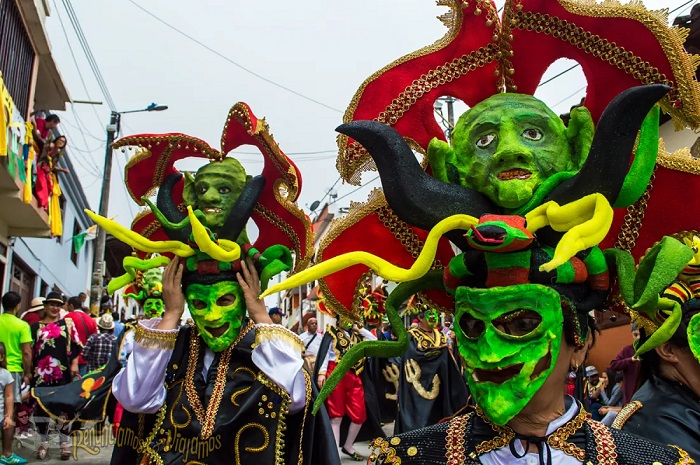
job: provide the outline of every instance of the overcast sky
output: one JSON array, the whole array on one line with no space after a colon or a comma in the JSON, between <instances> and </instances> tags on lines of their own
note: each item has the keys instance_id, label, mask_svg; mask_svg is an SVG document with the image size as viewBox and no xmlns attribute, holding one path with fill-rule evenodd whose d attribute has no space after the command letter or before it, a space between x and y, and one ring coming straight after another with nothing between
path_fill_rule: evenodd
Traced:
<instances>
[{"instance_id":1,"label":"overcast sky","mask_svg":"<svg viewBox=\"0 0 700 465\"><path fill-rule=\"evenodd\" d=\"M395 59L434 42L448 31L436 17L447 11L430 0L324 0L245 2L238 0L120 0L114 1L70 0L118 110L142 109L152 102L170 106L166 112L123 115L122 134L182 132L205 140L217 149L225 117L232 105L241 100L249 104L257 116L266 118L278 144L299 166L305 179L299 205L304 206L320 199L339 177L335 168L336 146L334 128L342 122L342 115L356 89L367 77ZM109 107L78 105L61 114L61 130L69 136L71 156L93 210L98 209L104 154L105 125L109 122ZM50 0L51 15L46 21L56 63L74 100L104 100L67 17L63 0ZM585 81L579 69L541 88L537 95L561 114L583 96ZM127 156L116 151L109 213L128 225L138 209L126 193L121 177ZM226 57L228 61L169 28L139 8L137 4ZM250 150L239 156L250 173L256 174L263 168L259 157ZM337 202L334 207L347 207L350 200L363 201L377 181ZM647 7L675 9L687 2L683 0L644 0ZM323 104L314 103L248 73L230 61ZM335 188L340 198L357 188L339 182ZM557 63L545 74L545 79L570 66L566 63ZM671 15L687 14L691 3ZM364 174L363 183L375 176ZM72 58L69 41L78 63ZM198 165L186 164L189 170Z\"/></svg>"}]
</instances>

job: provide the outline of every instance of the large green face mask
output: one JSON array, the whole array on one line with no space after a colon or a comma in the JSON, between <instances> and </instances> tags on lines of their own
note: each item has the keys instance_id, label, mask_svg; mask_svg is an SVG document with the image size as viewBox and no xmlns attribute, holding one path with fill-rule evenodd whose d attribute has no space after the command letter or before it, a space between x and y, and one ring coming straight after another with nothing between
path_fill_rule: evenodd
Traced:
<instances>
[{"instance_id":1,"label":"large green face mask","mask_svg":"<svg viewBox=\"0 0 700 465\"><path fill-rule=\"evenodd\" d=\"M144 310L145 317L149 319L159 317L162 315L164 307L162 299L158 298L150 298L145 301L143 306Z\"/></svg>"},{"instance_id":2,"label":"large green face mask","mask_svg":"<svg viewBox=\"0 0 700 465\"><path fill-rule=\"evenodd\" d=\"M700 364L700 313L696 313L690 320L687 327L687 336L688 342L692 352Z\"/></svg>"},{"instance_id":3,"label":"large green face mask","mask_svg":"<svg viewBox=\"0 0 700 465\"><path fill-rule=\"evenodd\" d=\"M560 295L550 287L534 284L522 284L513 286L482 289L459 287L456 293L456 332L459 352L464 361L468 376L468 383L477 403L495 424L504 425L523 409L541 387L553 369L559 354L562 339L563 323Z\"/></svg>"},{"instance_id":4,"label":"large green face mask","mask_svg":"<svg viewBox=\"0 0 700 465\"><path fill-rule=\"evenodd\" d=\"M229 281L224 281L212 285L190 284L186 290L186 298L191 315L200 335L210 349L215 352L221 352L230 346L238 337L246 311L245 302L242 290L239 284Z\"/></svg>"}]
</instances>

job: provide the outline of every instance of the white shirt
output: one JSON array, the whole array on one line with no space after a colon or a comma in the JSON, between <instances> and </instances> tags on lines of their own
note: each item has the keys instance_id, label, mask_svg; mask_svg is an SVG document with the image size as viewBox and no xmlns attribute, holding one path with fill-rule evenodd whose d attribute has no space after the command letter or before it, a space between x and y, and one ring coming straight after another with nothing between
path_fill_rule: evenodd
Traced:
<instances>
[{"instance_id":1,"label":"white shirt","mask_svg":"<svg viewBox=\"0 0 700 465\"><path fill-rule=\"evenodd\" d=\"M113 383L112 392L125 409L134 413L156 413L164 403L166 398L165 379L166 370L173 350L163 349L147 348L135 341L129 362L116 376ZM301 349L280 338L260 341L252 351L252 361L267 377L290 394L289 414L301 411L306 403L306 382L302 367ZM214 359L214 353L206 348L204 355L203 372L205 376ZM162 319L155 318L138 322L146 328L153 330ZM273 325L256 324L256 328ZM161 332L177 332L177 329Z\"/></svg>"},{"instance_id":2,"label":"white shirt","mask_svg":"<svg viewBox=\"0 0 700 465\"><path fill-rule=\"evenodd\" d=\"M323 336L322 332L318 332L311 334L307 331L306 331L299 336L303 344L306 348L304 353L317 356L321 343Z\"/></svg>"},{"instance_id":3,"label":"white shirt","mask_svg":"<svg viewBox=\"0 0 700 465\"><path fill-rule=\"evenodd\" d=\"M483 465L539 465L539 458L537 453L527 453L523 458L517 458L511 453L509 445L504 446L506 447L478 456L480 461ZM576 416L579 411L579 404L572 398L571 406L568 409L562 416L549 423L546 431L546 435L551 434ZM582 462L558 449L551 447L551 463L547 465L555 464L560 465L581 465ZM525 451L521 441L515 441L514 445L517 452L520 456ZM547 461L547 455L545 452L543 460Z\"/></svg>"}]
</instances>

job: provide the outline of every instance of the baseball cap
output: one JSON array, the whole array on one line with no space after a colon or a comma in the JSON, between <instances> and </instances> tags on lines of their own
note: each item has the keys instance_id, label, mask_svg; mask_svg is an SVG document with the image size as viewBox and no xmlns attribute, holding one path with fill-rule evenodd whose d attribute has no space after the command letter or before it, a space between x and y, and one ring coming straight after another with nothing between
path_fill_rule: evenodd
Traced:
<instances>
[{"instance_id":1,"label":"baseball cap","mask_svg":"<svg viewBox=\"0 0 700 465\"><path fill-rule=\"evenodd\" d=\"M271 307L268 312L269 316L275 315L276 314L282 316L283 316L283 314L282 310L278 307Z\"/></svg>"},{"instance_id":2,"label":"baseball cap","mask_svg":"<svg viewBox=\"0 0 700 465\"><path fill-rule=\"evenodd\" d=\"M587 366L585 370L586 374L586 376L598 375L599 374L595 366Z\"/></svg>"}]
</instances>

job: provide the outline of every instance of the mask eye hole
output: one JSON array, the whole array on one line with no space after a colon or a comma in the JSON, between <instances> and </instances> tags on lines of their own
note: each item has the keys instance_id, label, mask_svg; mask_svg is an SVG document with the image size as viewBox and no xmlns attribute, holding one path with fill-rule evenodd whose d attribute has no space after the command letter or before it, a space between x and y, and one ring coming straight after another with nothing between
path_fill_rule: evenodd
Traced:
<instances>
[{"instance_id":1,"label":"mask eye hole","mask_svg":"<svg viewBox=\"0 0 700 465\"><path fill-rule=\"evenodd\" d=\"M536 311L520 309L505 314L493 320L493 324L496 329L502 333L512 336L518 337L528 335L538 328L542 321L542 317Z\"/></svg>"},{"instance_id":2,"label":"mask eye hole","mask_svg":"<svg viewBox=\"0 0 700 465\"><path fill-rule=\"evenodd\" d=\"M475 318L466 312L459 320L459 324L460 328L467 338L474 339L478 338L485 330L485 323L480 320Z\"/></svg>"},{"instance_id":3,"label":"mask eye hole","mask_svg":"<svg viewBox=\"0 0 700 465\"><path fill-rule=\"evenodd\" d=\"M231 294L227 294L218 298L216 302L218 306L223 306L221 307L229 306L234 304L236 300L235 296Z\"/></svg>"},{"instance_id":4,"label":"mask eye hole","mask_svg":"<svg viewBox=\"0 0 700 465\"><path fill-rule=\"evenodd\" d=\"M476 141L476 146L480 148L484 148L487 147L493 143L496 138L496 134L486 134L482 136Z\"/></svg>"},{"instance_id":5,"label":"mask eye hole","mask_svg":"<svg viewBox=\"0 0 700 465\"><path fill-rule=\"evenodd\" d=\"M200 310L206 309L207 305L206 302L203 301L198 299L194 299L191 301L194 308Z\"/></svg>"}]
</instances>

